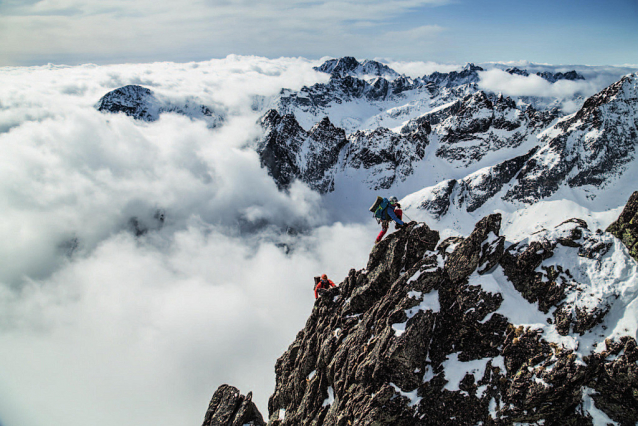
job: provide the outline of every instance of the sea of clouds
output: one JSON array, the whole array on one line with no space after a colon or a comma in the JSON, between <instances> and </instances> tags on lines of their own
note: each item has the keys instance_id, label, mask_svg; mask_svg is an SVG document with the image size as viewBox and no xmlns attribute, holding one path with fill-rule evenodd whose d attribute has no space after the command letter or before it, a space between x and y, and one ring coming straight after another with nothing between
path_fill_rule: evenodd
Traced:
<instances>
[{"instance_id":1,"label":"sea of clouds","mask_svg":"<svg viewBox=\"0 0 638 426\"><path fill-rule=\"evenodd\" d=\"M313 307L312 276L326 272L336 283L343 279L350 268L363 268L377 231L375 222L353 223L334 219L335 211L327 211L320 196L298 182L287 192L280 192L248 145L260 136L254 96L272 97L284 87L296 89L329 79L311 68L322 61L230 56L224 59L193 63L19 67L0 67L0 348L0 424L5 426L65 424L106 426L115 424L154 425L199 424L214 390L225 382L251 392L263 414L267 416L267 399L274 387L274 363L304 324ZM120 114L102 114L93 107L105 93L128 84L140 84L174 100L195 98L225 115L224 125L211 129L203 122L172 113L163 114L157 122L145 123ZM563 96L600 90L605 86L603 77L549 89L534 76L518 78L494 69L485 73L482 86L514 94L540 93ZM399 71L415 75L461 68L424 62L391 64Z\"/></svg>"},{"instance_id":2,"label":"sea of clouds","mask_svg":"<svg viewBox=\"0 0 638 426\"><path fill-rule=\"evenodd\" d=\"M262 411L274 386L274 363L303 325L313 306L312 277L325 271L339 282L353 265L361 267L373 237L363 226L328 223L318 195L302 185L294 185L287 194L279 191L247 144L259 136L258 115L250 108L254 95L273 96L283 87L297 88L323 80L306 60L227 57L223 60L186 64L159 63L143 65L12 68L0 68L0 230L0 347L0 418L3 425L92 424L176 425L200 423L212 393L221 383L231 383L246 392L252 389ZM173 99L192 96L226 113L225 125L209 130L205 123L176 114L165 114L155 123L138 122L124 115L101 114L93 106L105 93L127 84L140 84Z\"/></svg>"}]
</instances>

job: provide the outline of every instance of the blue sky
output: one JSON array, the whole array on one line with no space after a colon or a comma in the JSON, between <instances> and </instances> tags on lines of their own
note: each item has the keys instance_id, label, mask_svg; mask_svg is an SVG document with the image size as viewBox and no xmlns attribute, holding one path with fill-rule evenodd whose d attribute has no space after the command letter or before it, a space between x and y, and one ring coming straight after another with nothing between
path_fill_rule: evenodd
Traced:
<instances>
[{"instance_id":1,"label":"blue sky","mask_svg":"<svg viewBox=\"0 0 638 426\"><path fill-rule=\"evenodd\" d=\"M310 58L350 55L360 58L382 58L453 63L526 60L539 63L603 65L638 64L638 0L611 0L603 2L588 0L523 1L483 0L476 1L462 0L272 0L257 2L242 0L185 0L180 2L161 0L110 0L0 0L0 66L14 65L109 63L165 61L189 62L224 57L229 54L256 55L268 57L299 56Z\"/></svg>"}]
</instances>

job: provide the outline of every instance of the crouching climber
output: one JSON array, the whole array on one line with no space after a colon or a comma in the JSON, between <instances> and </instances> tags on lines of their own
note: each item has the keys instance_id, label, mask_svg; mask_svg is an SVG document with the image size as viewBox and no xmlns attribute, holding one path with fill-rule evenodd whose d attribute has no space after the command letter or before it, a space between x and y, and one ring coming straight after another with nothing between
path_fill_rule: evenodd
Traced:
<instances>
[{"instance_id":1,"label":"crouching climber","mask_svg":"<svg viewBox=\"0 0 638 426\"><path fill-rule=\"evenodd\" d=\"M321 277L315 277L315 287L314 291L315 295L315 299L317 299L320 294L332 287L336 287L333 281L328 279L327 275L322 273Z\"/></svg>"},{"instance_id":2,"label":"crouching climber","mask_svg":"<svg viewBox=\"0 0 638 426\"><path fill-rule=\"evenodd\" d=\"M406 225L402 220L402 212L397 197L393 196L388 199L384 199L375 213L375 217L380 221L382 228L375 241L375 244L380 242L386 233L392 220L396 223L396 230Z\"/></svg>"}]
</instances>

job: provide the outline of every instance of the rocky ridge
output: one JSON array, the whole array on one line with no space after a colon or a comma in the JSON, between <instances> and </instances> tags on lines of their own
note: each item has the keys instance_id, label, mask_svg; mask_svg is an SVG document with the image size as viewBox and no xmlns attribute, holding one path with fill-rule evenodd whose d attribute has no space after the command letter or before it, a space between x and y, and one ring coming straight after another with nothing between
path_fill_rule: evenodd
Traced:
<instances>
[{"instance_id":1,"label":"rocky ridge","mask_svg":"<svg viewBox=\"0 0 638 426\"><path fill-rule=\"evenodd\" d=\"M404 122L452 102L459 100L480 90L479 84L484 68L471 63L466 64L462 69L445 73L437 72L419 77L411 77L398 73L387 65L374 61L367 60L360 62L350 57L329 60L314 69L330 76L329 82L304 87L298 91L283 89L275 99L269 102L259 102L264 110L275 109L282 115L293 114L304 128L309 128L323 116L329 116L332 122L350 132L358 130L371 129L380 126L393 128ZM513 99L523 111L528 105L542 111L560 107L564 99L527 96L520 96ZM567 72L538 72L537 75L553 84L562 80L584 80L583 76L572 70ZM529 71L513 68L506 72L525 76L530 76ZM582 103L582 98L569 99L574 102ZM368 105L361 109L362 104Z\"/></svg>"},{"instance_id":2,"label":"rocky ridge","mask_svg":"<svg viewBox=\"0 0 638 426\"><path fill-rule=\"evenodd\" d=\"M372 60L364 60L361 64L354 57L342 57L344 58L332 59L327 61L318 67L313 67L317 71L327 73L337 77L342 77L351 76L367 78L382 77L391 80L400 77L401 75L386 65Z\"/></svg>"},{"instance_id":3,"label":"rocky ridge","mask_svg":"<svg viewBox=\"0 0 638 426\"><path fill-rule=\"evenodd\" d=\"M636 301L638 294L638 266L620 240L599 230L591 231L583 220L573 219L512 244L500 235L501 215L493 214L483 218L468 237L452 237L440 242L439 233L422 223L412 223L375 246L365 269L351 270L347 278L317 301L303 330L276 363L276 388L269 401L269 425L549 425L634 425L638 420L638 359ZM618 223L635 213L636 192ZM625 234L637 238L634 228L625 228Z\"/></svg>"},{"instance_id":4,"label":"rocky ridge","mask_svg":"<svg viewBox=\"0 0 638 426\"><path fill-rule=\"evenodd\" d=\"M538 72L534 74L552 83L562 80L567 80L572 81L581 80L585 80L585 77L573 70L570 71L553 73L549 72ZM531 74L526 70L515 67L504 70L508 73L514 75L528 76Z\"/></svg>"},{"instance_id":5,"label":"rocky ridge","mask_svg":"<svg viewBox=\"0 0 638 426\"><path fill-rule=\"evenodd\" d=\"M301 180L320 193L327 193L334 190L334 178L337 172L346 168L363 169L369 171L367 183L374 189L387 189L395 182L404 179L413 173L413 164L424 157L424 150L428 143L427 135L430 129L421 125L410 133L398 134L384 128L379 128L372 131L359 131L347 136L344 130L333 125L327 116L308 131L302 128L292 114L282 116L275 110L271 110L261 119L260 123L266 135L256 143L256 149L264 166L280 188L287 188L295 180Z\"/></svg>"},{"instance_id":6,"label":"rocky ridge","mask_svg":"<svg viewBox=\"0 0 638 426\"><path fill-rule=\"evenodd\" d=\"M631 74L586 100L582 108L572 115L557 119L549 128L542 130L543 124L554 118L546 112L532 112L525 120L528 137L538 139L528 144L531 148L528 152L477 171L461 179L450 179L411 195L404 200L405 206L425 210L436 218L446 214L452 205L469 212L475 211L491 199L500 199L513 203L521 202L531 204L550 197L563 188L567 189L584 188L593 200L597 192L610 187L632 168L636 158L635 152L638 145L638 75ZM464 143L460 150L459 159L469 156L476 159L478 154L472 144ZM454 145L440 143L439 152L453 152ZM512 146L516 146L516 139L505 138ZM469 139L480 140L480 136L475 134ZM433 133L437 132L437 126L433 126ZM492 115L482 114L488 117L493 120Z\"/></svg>"},{"instance_id":7,"label":"rocky ridge","mask_svg":"<svg viewBox=\"0 0 638 426\"><path fill-rule=\"evenodd\" d=\"M221 385L214 394L211 400L203 422L202 426L218 426L222 425L227 426L265 426L266 424L261 414L252 400L252 392L246 396L241 395L238 389L228 385Z\"/></svg>"}]
</instances>

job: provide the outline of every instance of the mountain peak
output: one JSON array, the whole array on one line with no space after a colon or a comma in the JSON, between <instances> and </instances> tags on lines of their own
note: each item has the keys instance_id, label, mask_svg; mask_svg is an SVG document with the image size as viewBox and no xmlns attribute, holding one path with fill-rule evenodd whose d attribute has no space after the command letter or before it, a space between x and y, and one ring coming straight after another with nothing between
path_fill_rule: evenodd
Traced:
<instances>
[{"instance_id":1,"label":"mountain peak","mask_svg":"<svg viewBox=\"0 0 638 426\"><path fill-rule=\"evenodd\" d=\"M347 76L361 78L367 78L382 77L391 80L399 77L401 75L386 65L376 61L370 60L365 60L361 63L357 61L354 57L347 56L339 59L332 59L325 62L320 67L313 67L317 71L324 72L330 74L335 77L343 78Z\"/></svg>"},{"instance_id":2,"label":"mountain peak","mask_svg":"<svg viewBox=\"0 0 638 426\"><path fill-rule=\"evenodd\" d=\"M157 121L162 113L175 113L207 122L209 128L219 127L224 121L225 113L201 103L193 97L177 100L168 99L164 97L159 97L150 89L137 85L127 85L106 93L95 105L96 109L103 113L122 113L137 120L149 122Z\"/></svg>"}]
</instances>

